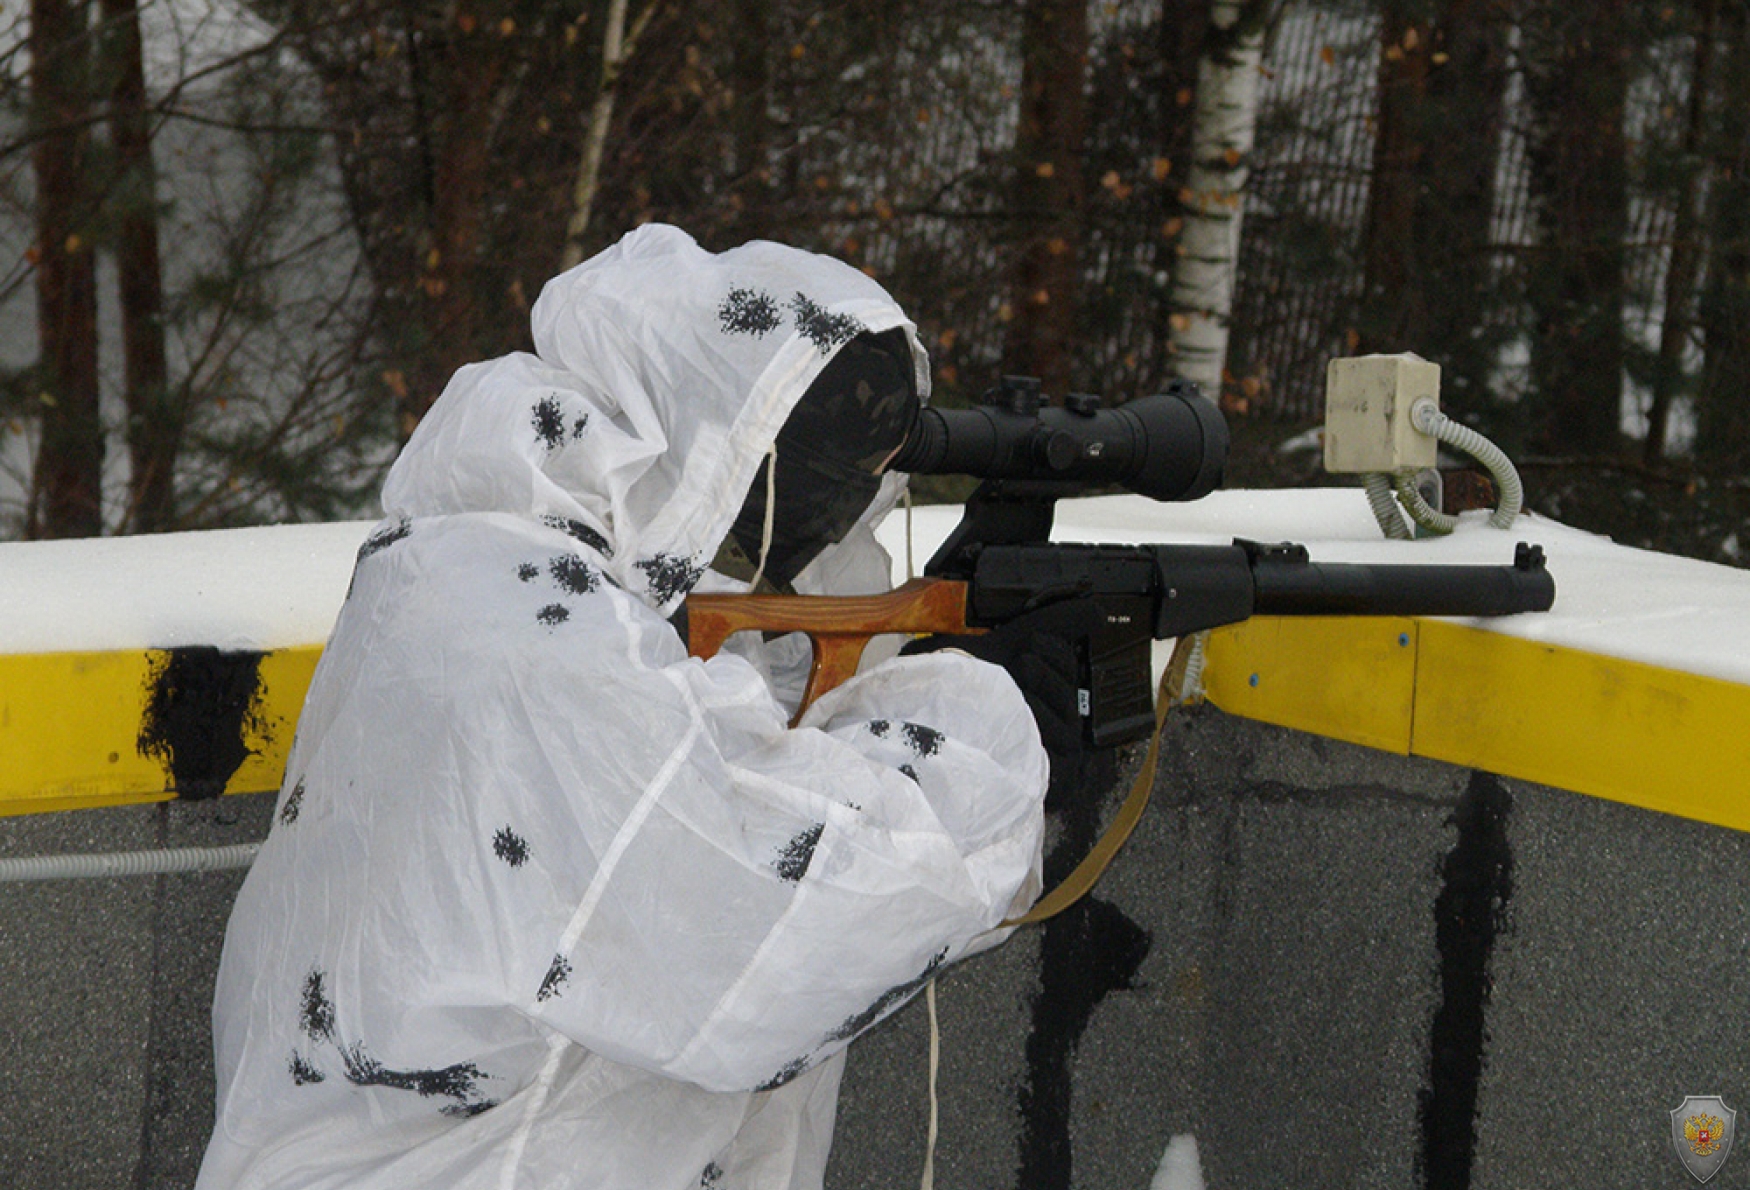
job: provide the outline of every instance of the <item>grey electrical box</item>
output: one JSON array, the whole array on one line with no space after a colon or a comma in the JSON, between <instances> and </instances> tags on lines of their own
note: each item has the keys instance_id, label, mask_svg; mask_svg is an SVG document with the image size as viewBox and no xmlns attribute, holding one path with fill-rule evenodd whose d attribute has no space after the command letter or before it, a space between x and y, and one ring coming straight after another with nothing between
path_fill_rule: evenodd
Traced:
<instances>
[{"instance_id":1,"label":"grey electrical box","mask_svg":"<svg viewBox=\"0 0 1750 1190\"><path fill-rule=\"evenodd\" d=\"M1431 468L1436 465L1437 440L1413 428L1410 411L1418 400L1429 399L1438 407L1440 366L1410 353L1332 359L1328 365L1324 438L1325 470L1337 474L1384 473Z\"/></svg>"}]
</instances>

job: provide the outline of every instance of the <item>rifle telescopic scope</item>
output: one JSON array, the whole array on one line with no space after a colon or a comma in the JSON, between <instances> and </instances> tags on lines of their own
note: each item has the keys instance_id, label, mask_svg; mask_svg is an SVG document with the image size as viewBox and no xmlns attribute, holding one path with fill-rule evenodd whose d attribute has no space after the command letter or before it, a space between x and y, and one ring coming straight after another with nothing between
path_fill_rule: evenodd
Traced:
<instances>
[{"instance_id":1,"label":"rifle telescopic scope","mask_svg":"<svg viewBox=\"0 0 1750 1190\"><path fill-rule=\"evenodd\" d=\"M1219 410L1188 381L1175 380L1164 393L1138 398L1116 408L1103 408L1097 395L1069 394L1060 407L1044 404L1038 379L1007 376L973 408L962 410L924 408L911 434L891 465L899 471L933 474L966 474L988 479L1066 481L1086 486L1117 485L1164 502L1202 498L1220 484L1229 442L1228 428Z\"/></svg>"}]
</instances>

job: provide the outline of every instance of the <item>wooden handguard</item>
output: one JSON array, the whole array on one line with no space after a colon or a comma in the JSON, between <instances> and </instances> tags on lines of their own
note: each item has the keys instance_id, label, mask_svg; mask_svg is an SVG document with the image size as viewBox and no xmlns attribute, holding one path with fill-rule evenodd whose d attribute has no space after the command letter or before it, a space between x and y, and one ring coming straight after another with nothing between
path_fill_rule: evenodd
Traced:
<instances>
[{"instance_id":1,"label":"wooden handguard","mask_svg":"<svg viewBox=\"0 0 1750 1190\"><path fill-rule=\"evenodd\" d=\"M814 700L854 675L870 638L884 634L964 633L980 631L965 624L967 589L965 582L919 577L884 595L842 597L766 595L691 595L686 601L689 653L702 659L713 656L732 633L747 630L808 633L813 644L813 664L796 720Z\"/></svg>"}]
</instances>

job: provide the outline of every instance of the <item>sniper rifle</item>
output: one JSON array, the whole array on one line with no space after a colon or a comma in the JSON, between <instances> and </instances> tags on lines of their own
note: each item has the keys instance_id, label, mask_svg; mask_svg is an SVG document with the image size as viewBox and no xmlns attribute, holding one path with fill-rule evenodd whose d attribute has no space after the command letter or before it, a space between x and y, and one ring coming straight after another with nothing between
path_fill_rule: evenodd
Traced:
<instances>
[{"instance_id":1,"label":"sniper rifle","mask_svg":"<svg viewBox=\"0 0 1750 1190\"><path fill-rule=\"evenodd\" d=\"M1036 379L1009 376L970 410L927 409L891 466L910 473L966 473L984 480L967 503L961 522L924 568L924 576L881 596L693 595L686 602L689 650L708 658L736 631L807 632L814 642L814 662L801 707L854 674L866 643L876 634L979 633L1061 600L1091 599L1098 610L1086 638L1077 642L1084 735L1096 747L1124 743L1147 736L1155 724L1150 673L1151 643L1238 622L1253 616L1495 616L1550 609L1555 589L1540 547L1519 542L1512 565L1352 564L1312 562L1304 545L1235 541L1231 546L1050 543L1056 500L1113 485L1163 501L1195 500L1218 486L1230 438L1221 413L1188 382L1176 381L1166 392L1104 410L1097 397L1071 393L1060 406L1045 405Z\"/></svg>"}]
</instances>

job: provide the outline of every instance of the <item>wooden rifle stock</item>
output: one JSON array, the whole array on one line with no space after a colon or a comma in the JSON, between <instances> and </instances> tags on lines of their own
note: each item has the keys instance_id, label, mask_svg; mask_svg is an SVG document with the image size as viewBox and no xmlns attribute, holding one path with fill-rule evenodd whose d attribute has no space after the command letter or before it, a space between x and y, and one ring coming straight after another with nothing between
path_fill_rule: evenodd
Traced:
<instances>
[{"instance_id":1,"label":"wooden rifle stock","mask_svg":"<svg viewBox=\"0 0 1750 1190\"><path fill-rule=\"evenodd\" d=\"M796 719L817 698L850 678L856 671L869 640L875 635L982 632L966 624L967 584L958 580L916 577L892 592L867 597L695 594L685 600L689 654L702 658L713 657L729 636L738 631L806 632L813 643L813 664Z\"/></svg>"}]
</instances>

